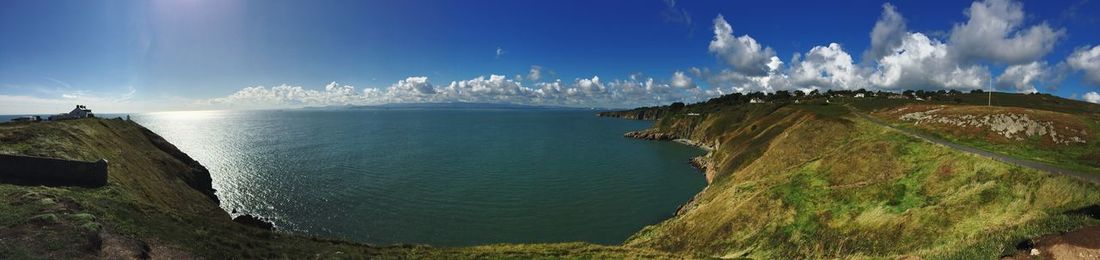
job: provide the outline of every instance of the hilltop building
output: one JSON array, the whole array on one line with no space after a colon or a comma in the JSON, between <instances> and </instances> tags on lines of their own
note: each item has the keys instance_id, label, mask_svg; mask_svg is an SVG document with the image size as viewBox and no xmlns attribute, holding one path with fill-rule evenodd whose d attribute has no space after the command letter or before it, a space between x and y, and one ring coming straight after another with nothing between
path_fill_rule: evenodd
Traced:
<instances>
[{"instance_id":1,"label":"hilltop building","mask_svg":"<svg viewBox=\"0 0 1100 260\"><path fill-rule=\"evenodd\" d=\"M62 120L75 119L87 118L94 117L94 115L90 109L88 109L83 105L77 105L74 109L68 113L64 113L51 116L49 118L50 121Z\"/></svg>"}]
</instances>

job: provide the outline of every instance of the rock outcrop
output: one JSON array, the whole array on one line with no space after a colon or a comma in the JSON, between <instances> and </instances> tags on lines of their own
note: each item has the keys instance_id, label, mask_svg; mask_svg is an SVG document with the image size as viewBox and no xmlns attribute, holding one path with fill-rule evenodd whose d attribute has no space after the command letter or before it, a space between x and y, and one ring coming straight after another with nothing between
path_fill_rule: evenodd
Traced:
<instances>
[{"instance_id":1,"label":"rock outcrop","mask_svg":"<svg viewBox=\"0 0 1100 260\"><path fill-rule=\"evenodd\" d=\"M244 225L271 231L275 230L274 224L270 222L255 216L247 214L241 215L234 218L233 219L234 222Z\"/></svg>"},{"instance_id":2,"label":"rock outcrop","mask_svg":"<svg viewBox=\"0 0 1100 260\"><path fill-rule=\"evenodd\" d=\"M183 163L190 169L186 172L179 175L187 185L197 190L208 197L211 200L217 204L221 204L212 185L213 181L209 171L197 161L178 149L175 145L171 144L162 137L141 125L133 124L141 129L143 135L157 148L173 157Z\"/></svg>"},{"instance_id":3,"label":"rock outcrop","mask_svg":"<svg viewBox=\"0 0 1100 260\"><path fill-rule=\"evenodd\" d=\"M650 129L645 130L628 132L623 135L626 137L639 139L650 140L654 140L663 141L676 139L676 136L671 134L657 131Z\"/></svg>"},{"instance_id":4,"label":"rock outcrop","mask_svg":"<svg viewBox=\"0 0 1100 260\"><path fill-rule=\"evenodd\" d=\"M1049 120L1037 120L1025 113L960 114L948 113L943 107L930 110L906 113L898 117L901 121L911 121L914 125L929 124L936 124L944 126L964 128L974 128L989 131L1008 140L1021 141L1031 137L1049 138L1052 143L1059 144L1086 144L1087 131L1063 126L1056 126L1056 122Z\"/></svg>"},{"instance_id":5,"label":"rock outcrop","mask_svg":"<svg viewBox=\"0 0 1100 260\"><path fill-rule=\"evenodd\" d=\"M628 119L639 120L657 120L669 112L669 108L666 106L664 107L647 107L621 111L610 111L597 113L598 116L605 117L611 117Z\"/></svg>"}]
</instances>

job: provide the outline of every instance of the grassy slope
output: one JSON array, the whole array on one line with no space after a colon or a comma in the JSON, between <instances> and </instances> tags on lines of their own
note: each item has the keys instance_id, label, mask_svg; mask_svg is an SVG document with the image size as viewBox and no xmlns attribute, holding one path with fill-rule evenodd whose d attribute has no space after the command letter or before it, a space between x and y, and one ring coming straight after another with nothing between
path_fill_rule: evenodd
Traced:
<instances>
[{"instance_id":1,"label":"grassy slope","mask_svg":"<svg viewBox=\"0 0 1100 260\"><path fill-rule=\"evenodd\" d=\"M104 158L110 161L109 186L94 189L35 187L0 184L0 259L19 258L79 258L114 254L133 255L117 248L149 246L154 254L169 258L192 256L220 259L227 258L322 258L363 257L386 258L429 257L469 258L474 257L615 257L671 258L675 256L651 250L577 243L517 245L495 245L461 248L438 248L418 246L375 247L346 242L310 238L304 236L271 232L243 226L232 222L227 214L192 182L203 179L204 169L198 169L188 164L189 158L180 158L154 145L159 137L146 134L144 128L136 124L120 120L87 119L70 121L26 124L0 124L0 153L48 156L84 160ZM121 237L124 242L107 238Z\"/></svg>"},{"instance_id":2,"label":"grassy slope","mask_svg":"<svg viewBox=\"0 0 1100 260\"><path fill-rule=\"evenodd\" d=\"M1100 173L1100 134L1100 123L1090 118L1090 114L1073 114L1034 109L1007 107L966 106L952 105L946 107L937 105L909 105L901 112L891 109L884 109L872 112L872 114L896 126L927 133L953 142L1011 156L1043 162L1081 171ZM978 116L1004 114L1019 115L1027 115L1030 119L1045 122L1052 122L1054 127L1064 139L1068 135L1073 135L1071 131L1081 130L1090 134L1076 135L1085 139L1087 143L1054 143L1049 136L1036 136L1022 140L1008 139L986 128L960 127L953 125L932 123L916 124L912 121L899 120L899 117L907 113L930 110L931 109L941 109L935 114L960 115L974 115Z\"/></svg>"},{"instance_id":3,"label":"grassy slope","mask_svg":"<svg viewBox=\"0 0 1100 260\"><path fill-rule=\"evenodd\" d=\"M996 92L992 94L992 106L1015 107L1053 111L1081 115L1095 115L1100 114L1100 105L1077 100L1066 99L1055 96ZM893 108L909 104L937 104L960 105L987 105L987 93L966 93L943 98L939 100L925 101L918 101L906 99L848 98L840 98L839 101L851 104L864 111L871 111L886 108Z\"/></svg>"},{"instance_id":4,"label":"grassy slope","mask_svg":"<svg viewBox=\"0 0 1100 260\"><path fill-rule=\"evenodd\" d=\"M815 258L849 256L891 257L902 255L916 255L935 258L946 257L989 258L1005 253L1019 240L1100 222L1080 216L1067 216L1059 212L1100 202L1100 191L1094 186L1062 177L1056 177L957 152L911 138L848 115L842 106L800 105L750 104L707 115L705 119L669 117L656 123L657 129L708 142L720 141L720 148L710 157L712 182L687 210L670 220L646 228L627 241L627 245L706 256L779 258L784 257L806 257Z\"/></svg>"},{"instance_id":5,"label":"grassy slope","mask_svg":"<svg viewBox=\"0 0 1100 260\"><path fill-rule=\"evenodd\" d=\"M446 258L496 257L529 258L577 257L600 258L666 258L680 255L778 258L783 257L895 256L914 255L936 258L990 258L1007 252L1018 240L1099 223L1095 220L1061 213L1067 210L1100 203L1097 187L960 153L922 142L858 119L840 105L812 105L752 104L739 106L711 107L697 111L703 115L667 114L654 125L656 129L718 147L707 159L709 186L676 217L638 232L622 247L574 243L437 248L421 246L377 247L263 231L235 224L195 183L197 171L188 161L156 147L139 125L117 120L82 120L37 124L0 124L0 152L90 160L104 157L111 161L111 185L98 189L30 187L0 184L0 258L61 258L90 256L95 244L85 237L91 234L127 237L145 242L157 252L181 252L207 258L329 258L352 257L405 258L415 257ZM1089 114L1091 108L1054 100L1049 102L1076 114ZM903 102L887 101L855 103L860 108L893 107ZM1064 109L1049 104L1047 109Z\"/></svg>"},{"instance_id":6,"label":"grassy slope","mask_svg":"<svg viewBox=\"0 0 1100 260\"><path fill-rule=\"evenodd\" d=\"M866 99L844 98L836 101L849 104L863 111L876 114L880 118L893 123L897 126L936 136L946 140L1006 155L1054 164L1064 167L1087 172L1100 172L1100 105L1077 100L1073 100L1047 95L999 93L992 94L992 107L986 107L989 98L988 93L963 94L929 102L922 102L910 100ZM1073 128L1088 131L1088 143L1083 145L1053 145L1042 143L1043 140L1032 139L1021 142L992 138L945 127L915 126L911 123L898 121L896 117L884 116L885 112L912 105L923 106L944 105L953 106L974 106L974 110L981 112L976 114L1008 113L1027 114L1034 118L1065 118L1069 120L1056 120L1057 123L1070 123Z\"/></svg>"}]
</instances>

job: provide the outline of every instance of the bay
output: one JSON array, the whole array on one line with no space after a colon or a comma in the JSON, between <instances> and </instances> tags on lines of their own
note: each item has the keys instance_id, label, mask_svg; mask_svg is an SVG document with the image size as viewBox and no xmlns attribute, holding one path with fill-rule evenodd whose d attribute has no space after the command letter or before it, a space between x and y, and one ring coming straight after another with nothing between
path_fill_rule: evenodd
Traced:
<instances>
[{"instance_id":1,"label":"bay","mask_svg":"<svg viewBox=\"0 0 1100 260\"><path fill-rule=\"evenodd\" d=\"M671 217L676 209L705 186L703 175L688 164L688 159L704 153L696 148L670 142L643 141L621 137L624 132L647 128L652 122L596 117L591 110L567 110L461 109L455 110L412 109L353 109L345 110L198 111L133 114L132 119L159 134L210 169L223 209L241 214L254 214L271 220L282 230L382 245L395 244L426 244L440 246L462 246L492 243L524 243L581 241L604 244L617 244L644 227Z\"/></svg>"}]
</instances>

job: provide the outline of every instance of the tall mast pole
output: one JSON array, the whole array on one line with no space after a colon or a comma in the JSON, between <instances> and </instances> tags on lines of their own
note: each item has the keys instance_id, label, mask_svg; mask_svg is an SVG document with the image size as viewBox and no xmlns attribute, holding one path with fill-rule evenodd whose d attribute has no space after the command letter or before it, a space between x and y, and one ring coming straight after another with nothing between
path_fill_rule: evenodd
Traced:
<instances>
[{"instance_id":1,"label":"tall mast pole","mask_svg":"<svg viewBox=\"0 0 1100 260\"><path fill-rule=\"evenodd\" d=\"M991 106L991 98L993 90L992 85L992 78L991 76L988 86L989 84L989 90L988 97L987 106Z\"/></svg>"}]
</instances>

